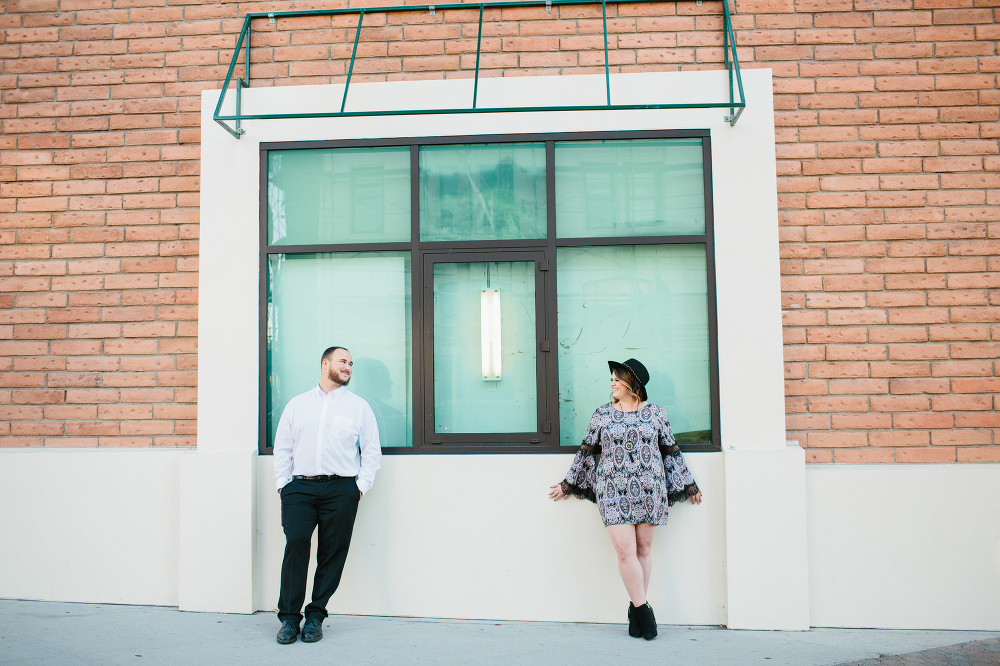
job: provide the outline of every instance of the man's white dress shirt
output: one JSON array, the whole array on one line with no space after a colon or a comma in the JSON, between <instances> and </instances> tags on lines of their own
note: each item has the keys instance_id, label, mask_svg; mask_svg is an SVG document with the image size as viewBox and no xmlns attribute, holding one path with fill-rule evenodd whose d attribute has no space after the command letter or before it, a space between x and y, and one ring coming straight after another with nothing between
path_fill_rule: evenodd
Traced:
<instances>
[{"instance_id":1,"label":"man's white dress shirt","mask_svg":"<svg viewBox=\"0 0 1000 666\"><path fill-rule=\"evenodd\" d=\"M290 481L293 475L314 476L321 475L356 476L358 489L364 494L373 486L374 478L380 467L381 453L377 423L373 411L366 401L342 386L326 394L318 385L311 390L294 397L286 406L279 421L273 452L276 485L279 490Z\"/></svg>"}]
</instances>

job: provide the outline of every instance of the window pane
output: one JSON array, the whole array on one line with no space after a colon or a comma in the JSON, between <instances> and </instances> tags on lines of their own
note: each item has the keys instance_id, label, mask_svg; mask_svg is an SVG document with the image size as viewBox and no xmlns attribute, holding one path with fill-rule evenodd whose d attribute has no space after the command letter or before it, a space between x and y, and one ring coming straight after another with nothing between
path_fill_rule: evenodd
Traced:
<instances>
[{"instance_id":1,"label":"window pane","mask_svg":"<svg viewBox=\"0 0 1000 666\"><path fill-rule=\"evenodd\" d=\"M638 359L648 368L651 378L647 386L648 400L666 409L679 443L686 444L710 442L711 421L710 398L706 253L704 245L663 245L562 248L557 251L558 280L559 394L561 445L579 446L594 410L610 400L608 360Z\"/></svg>"},{"instance_id":2,"label":"window pane","mask_svg":"<svg viewBox=\"0 0 1000 666\"><path fill-rule=\"evenodd\" d=\"M420 238L425 241L516 239L542 238L546 236L545 144L505 144L501 145L430 146L420 147Z\"/></svg>"},{"instance_id":3,"label":"window pane","mask_svg":"<svg viewBox=\"0 0 1000 666\"><path fill-rule=\"evenodd\" d=\"M382 447L412 446L410 270L409 253L371 252L294 255L271 255L268 266L269 285L267 311L267 394L268 444L272 445L281 413L290 398L315 386L319 382L320 356L326 348L335 344L350 349L354 362L354 371L348 388L366 399L376 414Z\"/></svg>"},{"instance_id":4,"label":"window pane","mask_svg":"<svg viewBox=\"0 0 1000 666\"><path fill-rule=\"evenodd\" d=\"M657 139L578 142L556 142L555 147L557 235L562 238L697 234L705 233L702 139Z\"/></svg>"},{"instance_id":5,"label":"window pane","mask_svg":"<svg viewBox=\"0 0 1000 666\"><path fill-rule=\"evenodd\" d=\"M504 433L537 431L536 337L535 318L535 262L489 262L485 263L435 263L433 273L434 322L434 405L436 433ZM499 363L495 362L489 352L489 340L499 331ZM499 322L492 320L491 303L495 291L499 291ZM484 363L484 345L487 359Z\"/></svg>"},{"instance_id":6,"label":"window pane","mask_svg":"<svg viewBox=\"0 0 1000 666\"><path fill-rule=\"evenodd\" d=\"M285 245L405 241L410 241L410 151L408 147L331 149L270 151L268 155L268 242L273 245Z\"/></svg>"}]
</instances>

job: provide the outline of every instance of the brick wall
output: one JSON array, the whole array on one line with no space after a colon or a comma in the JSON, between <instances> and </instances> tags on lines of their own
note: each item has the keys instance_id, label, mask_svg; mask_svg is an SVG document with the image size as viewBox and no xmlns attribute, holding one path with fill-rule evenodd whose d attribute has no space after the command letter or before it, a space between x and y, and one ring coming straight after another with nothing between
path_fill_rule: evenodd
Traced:
<instances>
[{"instance_id":1,"label":"brick wall","mask_svg":"<svg viewBox=\"0 0 1000 666\"><path fill-rule=\"evenodd\" d=\"M1000 0L738 0L732 5L741 59L746 67L770 67L774 70L789 438L799 439L813 462L1000 461L997 359L1000 354L1000 93L997 86ZM6 0L0 28L0 446L187 446L194 445L196 385L199 91L219 87L246 12L343 4L226 2L199 0ZM486 10L483 33L482 76L601 72L604 59L600 7ZM360 39L355 81L472 76L475 64L476 9L367 16ZM722 60L721 3L610 5L608 22L612 71L717 68ZM311 17L255 22L251 58L253 86L343 82L357 17Z\"/></svg>"}]
</instances>

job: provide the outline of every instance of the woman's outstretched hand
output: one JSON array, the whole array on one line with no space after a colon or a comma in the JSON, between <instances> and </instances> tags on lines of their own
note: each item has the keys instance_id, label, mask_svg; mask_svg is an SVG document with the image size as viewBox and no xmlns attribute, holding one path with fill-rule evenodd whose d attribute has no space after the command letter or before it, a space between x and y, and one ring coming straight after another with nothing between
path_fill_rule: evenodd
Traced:
<instances>
[{"instance_id":1,"label":"woman's outstretched hand","mask_svg":"<svg viewBox=\"0 0 1000 666\"><path fill-rule=\"evenodd\" d=\"M699 490L698 492L690 496L689 498L693 504L700 504L702 500L702 494Z\"/></svg>"},{"instance_id":2,"label":"woman's outstretched hand","mask_svg":"<svg viewBox=\"0 0 1000 666\"><path fill-rule=\"evenodd\" d=\"M550 487L549 498L553 500L565 499L569 496L563 491L561 484L556 484Z\"/></svg>"}]
</instances>

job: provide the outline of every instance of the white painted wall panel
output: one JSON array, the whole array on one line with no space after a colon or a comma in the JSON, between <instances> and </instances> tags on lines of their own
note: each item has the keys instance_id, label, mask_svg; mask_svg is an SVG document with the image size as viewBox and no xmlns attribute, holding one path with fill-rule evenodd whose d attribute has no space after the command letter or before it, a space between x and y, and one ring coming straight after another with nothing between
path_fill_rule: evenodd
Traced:
<instances>
[{"instance_id":1,"label":"white painted wall panel","mask_svg":"<svg viewBox=\"0 0 1000 666\"><path fill-rule=\"evenodd\" d=\"M0 597L45 600L156 605L176 605L178 585L178 482L179 450L77 449L0 449L0 543Z\"/></svg>"},{"instance_id":2,"label":"white painted wall panel","mask_svg":"<svg viewBox=\"0 0 1000 666\"><path fill-rule=\"evenodd\" d=\"M807 469L811 625L825 627L940 629L1000 629L1000 464L896 464L892 465L810 465Z\"/></svg>"},{"instance_id":3,"label":"white painted wall panel","mask_svg":"<svg viewBox=\"0 0 1000 666\"><path fill-rule=\"evenodd\" d=\"M628 599L619 577L613 546L594 503L574 498L556 503L547 498L549 486L564 477L572 455L472 455L468 456L385 456L374 487L362 500L342 584L328 608L333 613L461 618L607 622L624 622ZM671 508L669 525L657 530L654 546L654 569L648 596L660 622L680 624L725 624L724 537L722 454L693 454L687 457L706 498L701 505L681 504ZM257 608L268 611L276 608L284 540L270 457L259 458L259 492Z\"/></svg>"}]
</instances>

